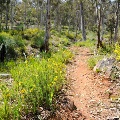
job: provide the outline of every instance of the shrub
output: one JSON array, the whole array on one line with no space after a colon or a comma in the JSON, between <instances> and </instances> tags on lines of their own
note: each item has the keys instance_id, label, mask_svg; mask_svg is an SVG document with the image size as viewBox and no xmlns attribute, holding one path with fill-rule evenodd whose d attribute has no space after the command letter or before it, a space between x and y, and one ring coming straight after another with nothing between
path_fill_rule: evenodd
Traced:
<instances>
[{"instance_id":1,"label":"shrub","mask_svg":"<svg viewBox=\"0 0 120 120\"><path fill-rule=\"evenodd\" d=\"M19 31L17 30L9 30L9 34L13 36L14 35L18 35L19 33Z\"/></svg>"},{"instance_id":2,"label":"shrub","mask_svg":"<svg viewBox=\"0 0 120 120\"><path fill-rule=\"evenodd\" d=\"M31 38L36 36L39 32L39 31L36 27L35 29L31 28L30 29L26 29L24 32L24 38L28 40L31 40Z\"/></svg>"},{"instance_id":3,"label":"shrub","mask_svg":"<svg viewBox=\"0 0 120 120\"><path fill-rule=\"evenodd\" d=\"M0 44L4 43L5 45L10 46L14 46L15 44L15 42L13 36L12 36L9 34L5 32L1 32L0 35Z\"/></svg>"},{"instance_id":4,"label":"shrub","mask_svg":"<svg viewBox=\"0 0 120 120\"><path fill-rule=\"evenodd\" d=\"M71 32L67 33L69 32L64 33L66 34L66 38L67 37L70 39L74 39L75 37L75 35Z\"/></svg>"},{"instance_id":5,"label":"shrub","mask_svg":"<svg viewBox=\"0 0 120 120\"><path fill-rule=\"evenodd\" d=\"M89 47L95 46L95 40L91 40L87 39L89 40L77 42L76 41L75 46L82 47L82 46Z\"/></svg>"},{"instance_id":6,"label":"shrub","mask_svg":"<svg viewBox=\"0 0 120 120\"><path fill-rule=\"evenodd\" d=\"M90 58L89 58L87 62L88 62L88 65L90 69L93 69L97 63L97 62L103 58L103 56L99 55L101 56L93 56ZM100 70L96 71L97 72Z\"/></svg>"},{"instance_id":7,"label":"shrub","mask_svg":"<svg viewBox=\"0 0 120 120\"><path fill-rule=\"evenodd\" d=\"M115 46L115 50L114 51L117 56L117 60L120 60L120 45L117 43Z\"/></svg>"},{"instance_id":8,"label":"shrub","mask_svg":"<svg viewBox=\"0 0 120 120\"><path fill-rule=\"evenodd\" d=\"M22 38L22 37L18 35L16 36L12 36L8 33L4 32L1 33L0 34L0 44L2 44L3 43L6 47L6 52L7 50L6 54L6 58L9 59L11 59L12 57L12 59L17 57L19 53L20 56L21 52L21 51L25 51L25 42Z\"/></svg>"},{"instance_id":9,"label":"shrub","mask_svg":"<svg viewBox=\"0 0 120 120\"><path fill-rule=\"evenodd\" d=\"M5 84L0 84L1 91L2 93L2 97L0 100L0 115L1 119L20 119L22 115L24 115L28 113L36 113L38 107L42 106L48 109L52 109L54 106L55 104L55 102L53 106L53 99L57 91L61 89L62 86L65 82L65 65L64 63L68 61L68 59L72 57L72 56L71 52L65 50L65 51L62 50L55 54L52 54L50 58L44 59L44 58L40 61L39 59L33 58L29 58L27 61L19 63L18 65L11 69L12 77L14 78L14 82L12 83L12 87L9 87Z\"/></svg>"},{"instance_id":10,"label":"shrub","mask_svg":"<svg viewBox=\"0 0 120 120\"><path fill-rule=\"evenodd\" d=\"M105 47L105 44L103 48L99 48L98 53L101 54L109 54L113 53L114 49L113 46L106 45Z\"/></svg>"},{"instance_id":11,"label":"shrub","mask_svg":"<svg viewBox=\"0 0 120 120\"><path fill-rule=\"evenodd\" d=\"M44 31L40 30L42 31L38 31L40 32L36 34L37 35L32 38L32 43L31 44L39 48L43 45L44 41Z\"/></svg>"}]
</instances>

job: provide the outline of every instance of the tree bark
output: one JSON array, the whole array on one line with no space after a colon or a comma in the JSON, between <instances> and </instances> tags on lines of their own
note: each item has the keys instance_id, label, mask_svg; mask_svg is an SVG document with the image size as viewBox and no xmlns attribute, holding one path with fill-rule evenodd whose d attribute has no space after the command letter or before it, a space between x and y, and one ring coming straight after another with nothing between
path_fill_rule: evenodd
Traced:
<instances>
[{"instance_id":1,"label":"tree bark","mask_svg":"<svg viewBox=\"0 0 120 120\"><path fill-rule=\"evenodd\" d=\"M15 4L14 1L11 1L11 30L13 28L14 24L14 8Z\"/></svg>"},{"instance_id":2,"label":"tree bark","mask_svg":"<svg viewBox=\"0 0 120 120\"><path fill-rule=\"evenodd\" d=\"M25 4L27 4L26 0L24 2L24 25L26 30L27 26L27 7L26 9L27 5Z\"/></svg>"},{"instance_id":3,"label":"tree bark","mask_svg":"<svg viewBox=\"0 0 120 120\"><path fill-rule=\"evenodd\" d=\"M6 11L5 24L5 29L8 30L8 20L9 8L9 0L6 0Z\"/></svg>"},{"instance_id":4,"label":"tree bark","mask_svg":"<svg viewBox=\"0 0 120 120\"><path fill-rule=\"evenodd\" d=\"M49 45L50 31L50 0L47 0L46 7L46 23L45 30L46 32L45 33L44 46L44 51L47 52L49 51Z\"/></svg>"},{"instance_id":5,"label":"tree bark","mask_svg":"<svg viewBox=\"0 0 120 120\"><path fill-rule=\"evenodd\" d=\"M118 28L119 24L119 12L120 0L117 0L116 7L117 7L116 16L115 31L114 40L115 44L117 41Z\"/></svg>"},{"instance_id":6,"label":"tree bark","mask_svg":"<svg viewBox=\"0 0 120 120\"><path fill-rule=\"evenodd\" d=\"M39 14L39 9L40 5L39 4L39 0L37 0L37 7L36 11L37 15L37 26L39 30L40 25L40 21Z\"/></svg>"},{"instance_id":7,"label":"tree bark","mask_svg":"<svg viewBox=\"0 0 120 120\"><path fill-rule=\"evenodd\" d=\"M81 21L81 25L82 37L85 42L86 39L86 33L85 29L84 16L83 6L83 2L81 0L80 5L80 9Z\"/></svg>"},{"instance_id":8,"label":"tree bark","mask_svg":"<svg viewBox=\"0 0 120 120\"><path fill-rule=\"evenodd\" d=\"M42 4L40 8L41 9L40 16L40 25L42 28L43 24L43 9L44 11L43 6L43 1Z\"/></svg>"},{"instance_id":9,"label":"tree bark","mask_svg":"<svg viewBox=\"0 0 120 120\"><path fill-rule=\"evenodd\" d=\"M98 4L96 0L96 13L97 13L97 37L98 37L98 41L97 41L97 48L102 47L103 48L103 45L101 40L101 5L99 6L99 8L98 8ZM101 3L100 4L101 4Z\"/></svg>"},{"instance_id":10,"label":"tree bark","mask_svg":"<svg viewBox=\"0 0 120 120\"><path fill-rule=\"evenodd\" d=\"M2 31L2 13L1 11L0 18L0 31Z\"/></svg>"}]
</instances>

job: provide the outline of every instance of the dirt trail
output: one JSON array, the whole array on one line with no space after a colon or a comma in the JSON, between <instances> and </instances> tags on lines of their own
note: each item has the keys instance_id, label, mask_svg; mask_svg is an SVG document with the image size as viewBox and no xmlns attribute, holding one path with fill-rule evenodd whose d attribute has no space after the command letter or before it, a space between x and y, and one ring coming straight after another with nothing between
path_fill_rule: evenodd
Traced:
<instances>
[{"instance_id":1,"label":"dirt trail","mask_svg":"<svg viewBox=\"0 0 120 120\"><path fill-rule=\"evenodd\" d=\"M87 65L87 60L92 56L89 49L81 47L81 48L74 47L70 50L76 54L74 60L68 65L67 72L67 77L71 84L70 85L70 90L68 90L68 93L67 93L70 99L73 100L78 110L79 110L83 113L82 114L86 116L86 120L106 120L116 115L116 111L109 109L110 103L109 95L111 95L106 91L108 91L110 86L111 86L111 82L107 80L103 79L98 75L95 75L92 70L89 69Z\"/></svg>"}]
</instances>

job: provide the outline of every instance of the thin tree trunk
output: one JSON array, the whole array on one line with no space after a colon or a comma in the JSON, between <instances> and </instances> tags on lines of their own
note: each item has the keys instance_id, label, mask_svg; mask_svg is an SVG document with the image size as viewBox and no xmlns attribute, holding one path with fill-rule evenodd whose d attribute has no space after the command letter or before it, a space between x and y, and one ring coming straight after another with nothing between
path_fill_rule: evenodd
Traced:
<instances>
[{"instance_id":1,"label":"thin tree trunk","mask_svg":"<svg viewBox=\"0 0 120 120\"><path fill-rule=\"evenodd\" d=\"M43 24L43 1L41 6L40 10L41 8L40 15L40 25L42 28Z\"/></svg>"},{"instance_id":2,"label":"thin tree trunk","mask_svg":"<svg viewBox=\"0 0 120 120\"><path fill-rule=\"evenodd\" d=\"M40 22L39 15L39 0L37 0L37 7L36 11L37 15L37 26L39 30L40 25L39 20Z\"/></svg>"},{"instance_id":3,"label":"thin tree trunk","mask_svg":"<svg viewBox=\"0 0 120 120\"><path fill-rule=\"evenodd\" d=\"M80 5L80 9L81 21L81 25L82 37L85 42L86 38L86 34L85 27L84 19L84 15L83 11L84 13L83 8L83 2L81 0Z\"/></svg>"},{"instance_id":4,"label":"thin tree trunk","mask_svg":"<svg viewBox=\"0 0 120 120\"><path fill-rule=\"evenodd\" d=\"M5 24L5 28L7 31L8 27L8 17L9 9L9 5L8 0L6 0L6 13Z\"/></svg>"},{"instance_id":5,"label":"thin tree trunk","mask_svg":"<svg viewBox=\"0 0 120 120\"><path fill-rule=\"evenodd\" d=\"M14 24L14 18L13 20L14 14L14 1L11 1L11 30L13 28Z\"/></svg>"},{"instance_id":6,"label":"thin tree trunk","mask_svg":"<svg viewBox=\"0 0 120 120\"><path fill-rule=\"evenodd\" d=\"M114 42L117 42L117 37L118 31L119 19L119 9L120 1L118 0L116 4L117 4L116 7L117 5L116 18L115 31Z\"/></svg>"},{"instance_id":7,"label":"thin tree trunk","mask_svg":"<svg viewBox=\"0 0 120 120\"><path fill-rule=\"evenodd\" d=\"M102 12L101 21L102 26L101 33L101 42L103 40L104 30L104 19L103 14Z\"/></svg>"},{"instance_id":8,"label":"thin tree trunk","mask_svg":"<svg viewBox=\"0 0 120 120\"><path fill-rule=\"evenodd\" d=\"M2 13L1 11L0 18L0 32L2 29Z\"/></svg>"},{"instance_id":9,"label":"thin tree trunk","mask_svg":"<svg viewBox=\"0 0 120 120\"><path fill-rule=\"evenodd\" d=\"M75 39L76 39L78 30L78 11L76 11L76 30L74 31L76 31L75 35Z\"/></svg>"},{"instance_id":10,"label":"thin tree trunk","mask_svg":"<svg viewBox=\"0 0 120 120\"><path fill-rule=\"evenodd\" d=\"M27 16L26 4L27 4L25 0L24 7L24 11L25 9L24 14L24 25L26 30L27 26L27 20L26 22L27 18L26 20Z\"/></svg>"},{"instance_id":11,"label":"thin tree trunk","mask_svg":"<svg viewBox=\"0 0 120 120\"><path fill-rule=\"evenodd\" d=\"M97 48L102 47L103 49L103 45L101 39L101 33L100 35L101 31L101 4L99 7L100 7L98 11L98 7L97 3L96 2L96 7L97 13L96 11L97 15L97 35L98 39L97 44Z\"/></svg>"},{"instance_id":12,"label":"thin tree trunk","mask_svg":"<svg viewBox=\"0 0 120 120\"><path fill-rule=\"evenodd\" d=\"M44 48L45 52L48 52L49 50L49 45L50 31L50 0L47 0L47 1L46 5L47 3L46 8L46 27L45 28L46 30L44 42Z\"/></svg>"}]
</instances>

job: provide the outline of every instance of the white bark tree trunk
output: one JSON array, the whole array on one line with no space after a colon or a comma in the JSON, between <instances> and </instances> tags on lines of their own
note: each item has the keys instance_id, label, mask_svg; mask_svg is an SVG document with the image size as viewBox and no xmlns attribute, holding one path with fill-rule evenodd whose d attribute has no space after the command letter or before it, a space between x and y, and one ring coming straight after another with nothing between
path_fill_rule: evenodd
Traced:
<instances>
[{"instance_id":1,"label":"white bark tree trunk","mask_svg":"<svg viewBox=\"0 0 120 120\"><path fill-rule=\"evenodd\" d=\"M118 34L117 36L118 32L119 20L119 12L120 8L119 10L120 2L120 0L117 0L116 3L116 10L117 8L116 13L116 18L115 29L114 42L117 42L117 40Z\"/></svg>"},{"instance_id":2,"label":"white bark tree trunk","mask_svg":"<svg viewBox=\"0 0 120 120\"><path fill-rule=\"evenodd\" d=\"M82 37L85 42L86 39L86 33L85 29L84 16L83 3L81 0L80 5L80 9L81 21L81 25Z\"/></svg>"}]
</instances>

